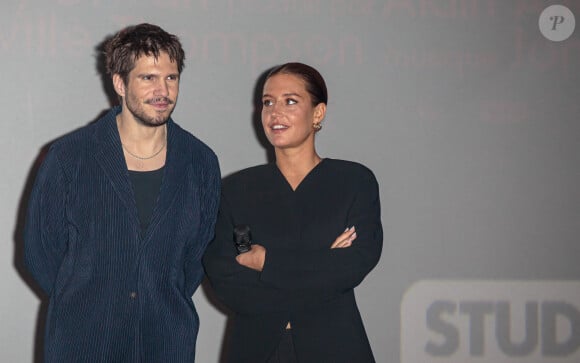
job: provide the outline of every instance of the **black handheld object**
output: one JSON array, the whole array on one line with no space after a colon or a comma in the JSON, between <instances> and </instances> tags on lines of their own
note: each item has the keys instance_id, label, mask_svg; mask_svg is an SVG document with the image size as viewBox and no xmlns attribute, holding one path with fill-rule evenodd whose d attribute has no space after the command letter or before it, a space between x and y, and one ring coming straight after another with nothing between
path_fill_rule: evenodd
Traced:
<instances>
[{"instance_id":1,"label":"black handheld object","mask_svg":"<svg viewBox=\"0 0 580 363\"><path fill-rule=\"evenodd\" d=\"M234 228L234 243L238 253L239 254L247 252L251 249L251 236L250 227L247 225L236 225Z\"/></svg>"}]
</instances>

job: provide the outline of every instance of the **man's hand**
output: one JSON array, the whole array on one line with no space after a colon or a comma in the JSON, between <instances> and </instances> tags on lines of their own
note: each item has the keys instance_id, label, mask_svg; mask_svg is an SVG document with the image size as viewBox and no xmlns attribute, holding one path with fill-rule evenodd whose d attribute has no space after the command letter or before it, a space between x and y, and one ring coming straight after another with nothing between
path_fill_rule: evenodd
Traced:
<instances>
[{"instance_id":1,"label":"man's hand","mask_svg":"<svg viewBox=\"0 0 580 363\"><path fill-rule=\"evenodd\" d=\"M262 271L265 261L266 249L262 246L258 244L252 244L251 248L248 252L242 253L236 256L237 262L241 265L260 272Z\"/></svg>"},{"instance_id":2,"label":"man's hand","mask_svg":"<svg viewBox=\"0 0 580 363\"><path fill-rule=\"evenodd\" d=\"M355 227L353 226L349 228L348 228L340 235L335 240L330 247L331 249L338 248L346 248L351 246L353 241L355 240L357 236L356 234Z\"/></svg>"}]
</instances>

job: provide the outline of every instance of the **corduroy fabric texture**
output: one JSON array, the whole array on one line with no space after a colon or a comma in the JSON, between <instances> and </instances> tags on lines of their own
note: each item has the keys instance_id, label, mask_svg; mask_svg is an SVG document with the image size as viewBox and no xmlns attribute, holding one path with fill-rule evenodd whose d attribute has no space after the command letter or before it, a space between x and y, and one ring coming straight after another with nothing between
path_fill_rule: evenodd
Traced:
<instances>
[{"instance_id":1,"label":"corduroy fabric texture","mask_svg":"<svg viewBox=\"0 0 580 363\"><path fill-rule=\"evenodd\" d=\"M25 230L25 264L49 299L45 337L44 358L47 363L128 362L193 362L199 321L191 298L204 275L200 260L207 244L213 237L215 220L219 203L220 173L217 158L211 149L172 121L168 121L168 145L165 169L159 196L146 232L142 235L134 196L115 121L120 108L115 106L101 119L64 136L52 145L38 173L30 200Z\"/></svg>"}]
</instances>

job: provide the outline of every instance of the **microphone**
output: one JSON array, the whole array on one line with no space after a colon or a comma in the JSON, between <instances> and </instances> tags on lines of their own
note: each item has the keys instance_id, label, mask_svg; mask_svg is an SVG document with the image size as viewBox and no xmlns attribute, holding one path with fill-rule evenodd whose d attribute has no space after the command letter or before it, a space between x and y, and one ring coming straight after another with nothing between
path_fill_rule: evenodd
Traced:
<instances>
[{"instance_id":1,"label":"microphone","mask_svg":"<svg viewBox=\"0 0 580 363\"><path fill-rule=\"evenodd\" d=\"M247 225L236 225L234 228L234 244L238 253L239 254L247 252L251 249L251 236L250 227Z\"/></svg>"}]
</instances>

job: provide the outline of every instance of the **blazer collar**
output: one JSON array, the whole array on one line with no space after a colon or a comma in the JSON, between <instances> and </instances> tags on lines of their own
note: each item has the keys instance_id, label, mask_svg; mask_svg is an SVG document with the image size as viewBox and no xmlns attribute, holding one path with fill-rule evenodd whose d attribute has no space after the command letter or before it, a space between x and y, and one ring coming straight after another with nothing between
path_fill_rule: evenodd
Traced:
<instances>
[{"instance_id":1,"label":"blazer collar","mask_svg":"<svg viewBox=\"0 0 580 363\"><path fill-rule=\"evenodd\" d=\"M186 183L184 180L191 164L192 153L187 147L187 139L179 126L170 119L167 124L168 141L167 146L167 152L163 179L157 202L154 208L145 238L146 240L154 232L163 217L170 208L172 203L179 191Z\"/></svg>"}]
</instances>

